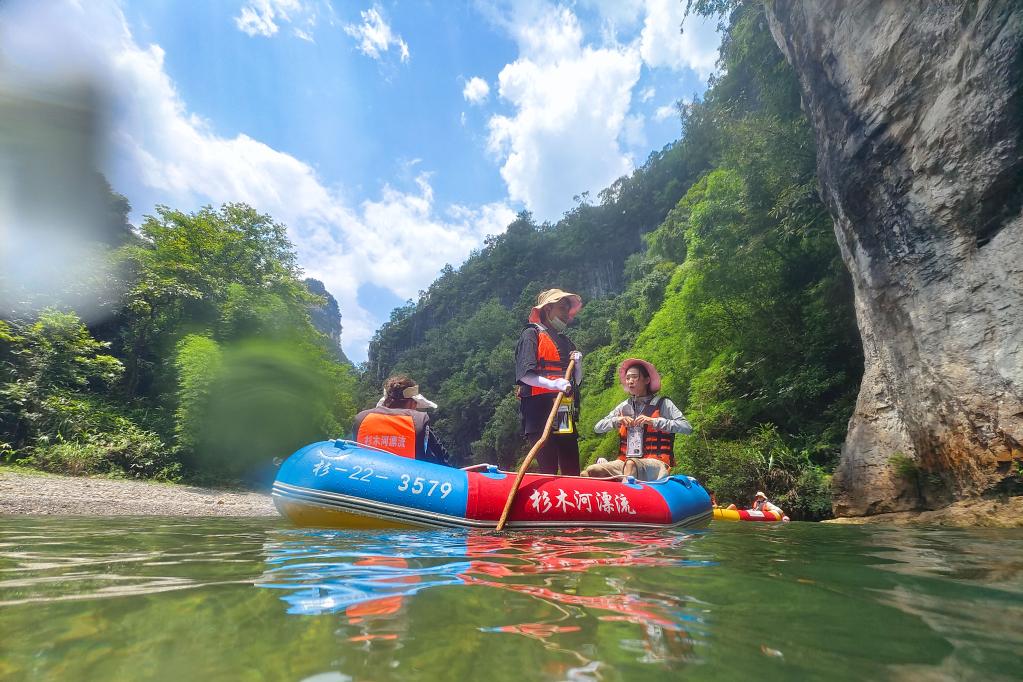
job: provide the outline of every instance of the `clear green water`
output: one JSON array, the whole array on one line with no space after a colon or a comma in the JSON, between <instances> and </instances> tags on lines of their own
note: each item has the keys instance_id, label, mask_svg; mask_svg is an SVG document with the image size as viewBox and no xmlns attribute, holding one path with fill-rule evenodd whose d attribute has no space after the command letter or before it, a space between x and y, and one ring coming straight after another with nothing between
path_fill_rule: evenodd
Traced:
<instances>
[{"instance_id":1,"label":"clear green water","mask_svg":"<svg viewBox=\"0 0 1023 682\"><path fill-rule=\"evenodd\" d=\"M795 523L775 526L719 523L702 532L567 532L542 534L455 532L354 533L297 530L269 520L189 519L81 519L0 517L0 679L109 680L421 680L816 679L1019 679L1023 666L1023 532L830 526Z\"/></svg>"}]
</instances>

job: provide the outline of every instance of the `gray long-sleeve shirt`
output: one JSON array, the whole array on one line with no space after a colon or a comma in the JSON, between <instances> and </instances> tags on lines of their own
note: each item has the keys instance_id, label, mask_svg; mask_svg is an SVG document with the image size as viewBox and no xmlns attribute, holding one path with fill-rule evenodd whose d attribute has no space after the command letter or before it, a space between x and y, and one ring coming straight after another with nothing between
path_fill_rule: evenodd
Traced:
<instances>
[{"instance_id":1,"label":"gray long-sleeve shirt","mask_svg":"<svg viewBox=\"0 0 1023 682\"><path fill-rule=\"evenodd\" d=\"M652 419L652 426L655 430L663 432L688 434L692 432L692 427L681 412L670 399L661 397L658 406L661 416ZM606 433L618 428L620 419L623 415L636 416L640 415L653 396L629 397L614 408L607 416L596 423L593 430L597 433ZM631 427L628 435L635 436L629 441L637 441L637 445L642 442L642 427Z\"/></svg>"}]
</instances>

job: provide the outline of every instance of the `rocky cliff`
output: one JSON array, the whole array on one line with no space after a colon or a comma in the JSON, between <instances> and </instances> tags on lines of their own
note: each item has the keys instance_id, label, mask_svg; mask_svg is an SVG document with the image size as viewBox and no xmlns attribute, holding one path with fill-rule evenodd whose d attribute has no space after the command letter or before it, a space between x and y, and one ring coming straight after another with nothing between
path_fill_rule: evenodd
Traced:
<instances>
[{"instance_id":1,"label":"rocky cliff","mask_svg":"<svg viewBox=\"0 0 1023 682\"><path fill-rule=\"evenodd\" d=\"M816 132L820 189L832 214L840 247L854 280L857 316L865 353L865 376L834 481L836 515L846 516L935 507L991 489L1023 456L1023 46L1023 3L1008 0L914 3L897 0L777 0L766 3L772 34L800 77L804 106Z\"/></svg>"},{"instance_id":2,"label":"rocky cliff","mask_svg":"<svg viewBox=\"0 0 1023 682\"><path fill-rule=\"evenodd\" d=\"M336 359L344 363L350 363L341 347L342 326L341 321L342 317L337 301L326 289L322 282L313 278L305 278L304 283L310 292L324 299L324 304L311 307L309 311L312 325L319 331L329 337L332 342L332 350Z\"/></svg>"}]
</instances>

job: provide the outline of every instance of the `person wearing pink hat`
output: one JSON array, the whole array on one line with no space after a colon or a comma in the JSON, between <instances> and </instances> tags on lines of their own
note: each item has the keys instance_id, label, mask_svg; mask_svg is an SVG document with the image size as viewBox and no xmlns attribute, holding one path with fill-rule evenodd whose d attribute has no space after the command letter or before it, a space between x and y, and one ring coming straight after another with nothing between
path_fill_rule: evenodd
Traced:
<instances>
[{"instance_id":1,"label":"person wearing pink hat","mask_svg":"<svg viewBox=\"0 0 1023 682\"><path fill-rule=\"evenodd\" d=\"M674 464L673 446L675 433L690 434L693 428L670 399L657 395L661 387L660 375L650 362L630 357L621 363L618 374L620 383L630 396L594 426L595 433L606 433L616 429L619 434L619 458L610 462L602 461L590 466L583 472L584 476L596 477L630 475L642 480L654 480L666 476Z\"/></svg>"},{"instance_id":2,"label":"person wearing pink hat","mask_svg":"<svg viewBox=\"0 0 1023 682\"><path fill-rule=\"evenodd\" d=\"M541 438L558 393L563 392L567 398L563 402L551 433L536 457L540 472L548 474L579 475L580 469L575 403L572 399L582 378L582 355L564 332L582 306L581 298L576 294L550 288L540 293L529 315L529 323L521 333L516 349L515 360L515 372L523 431L531 447ZM576 360L571 380L564 378L570 359Z\"/></svg>"}]
</instances>

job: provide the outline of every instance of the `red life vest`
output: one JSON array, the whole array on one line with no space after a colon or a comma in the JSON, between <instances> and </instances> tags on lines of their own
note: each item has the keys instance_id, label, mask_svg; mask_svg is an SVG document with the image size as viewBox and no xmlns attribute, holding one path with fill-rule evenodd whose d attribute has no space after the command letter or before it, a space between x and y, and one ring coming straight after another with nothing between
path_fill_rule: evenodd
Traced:
<instances>
[{"instance_id":1,"label":"red life vest","mask_svg":"<svg viewBox=\"0 0 1023 682\"><path fill-rule=\"evenodd\" d=\"M538 337L537 350L537 364L535 374L552 380L564 378L568 363L568 358L562 359L557 344L543 325L531 323L530 326L536 329ZM519 397L531 397L546 394L555 394L559 392L554 389L522 385L519 391Z\"/></svg>"},{"instance_id":2,"label":"red life vest","mask_svg":"<svg viewBox=\"0 0 1023 682\"><path fill-rule=\"evenodd\" d=\"M422 459L425 453L425 432L429 417L425 413L408 409L396 409L381 407L362 411L356 416L353 429L356 441L361 444L381 449L403 457Z\"/></svg>"},{"instance_id":3,"label":"red life vest","mask_svg":"<svg viewBox=\"0 0 1023 682\"><path fill-rule=\"evenodd\" d=\"M658 459L670 468L675 467L675 461L673 453L674 433L668 433L656 431L647 424L644 428L643 441L643 457ZM660 417L659 405L661 398L654 396L642 410L642 414L652 418ZM620 441L619 446L619 460L628 461L627 450L627 428L622 424L619 428ZM627 416L635 416L631 414L625 414L626 410L631 411L631 406L627 402L622 412Z\"/></svg>"}]
</instances>

